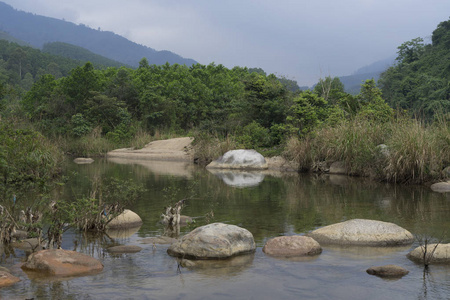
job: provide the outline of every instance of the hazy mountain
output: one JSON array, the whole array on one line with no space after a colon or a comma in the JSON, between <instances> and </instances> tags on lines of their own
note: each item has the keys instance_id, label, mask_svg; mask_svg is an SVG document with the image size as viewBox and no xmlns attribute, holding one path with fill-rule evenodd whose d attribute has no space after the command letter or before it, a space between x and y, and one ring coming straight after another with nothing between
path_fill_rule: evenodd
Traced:
<instances>
[{"instance_id":1,"label":"hazy mountain","mask_svg":"<svg viewBox=\"0 0 450 300\"><path fill-rule=\"evenodd\" d=\"M94 53L84 48L66 43L60 42L55 42L49 43L43 45L42 51L46 53L52 54L85 62L89 61L95 65L98 65L110 67L115 67L128 66L123 63L112 60L100 55Z\"/></svg>"},{"instance_id":2,"label":"hazy mountain","mask_svg":"<svg viewBox=\"0 0 450 300\"><path fill-rule=\"evenodd\" d=\"M391 56L391 57L381 60L360 68L351 75L345 76L340 76L339 78L344 85L346 92L355 95L359 93L361 85L365 80L374 78L372 79L378 80L382 72L386 70L395 63L396 56Z\"/></svg>"},{"instance_id":3,"label":"hazy mountain","mask_svg":"<svg viewBox=\"0 0 450 300\"><path fill-rule=\"evenodd\" d=\"M1 31L0 32L0 40L4 40L18 44L22 46L30 46L29 44L12 36L5 32Z\"/></svg>"},{"instance_id":4,"label":"hazy mountain","mask_svg":"<svg viewBox=\"0 0 450 300\"><path fill-rule=\"evenodd\" d=\"M166 50L160 51L132 42L127 39L112 32L92 29L84 25L80 25L53 18L41 16L16 10L3 2L0 2L0 30L15 38L26 42L35 47L42 48L46 43L55 42L62 42L75 45L81 47L110 59L118 61L128 65L137 67L141 58L146 57L149 63L160 65L168 62L172 64L176 63L190 65L197 63L193 60L184 58L176 54Z\"/></svg>"}]
</instances>

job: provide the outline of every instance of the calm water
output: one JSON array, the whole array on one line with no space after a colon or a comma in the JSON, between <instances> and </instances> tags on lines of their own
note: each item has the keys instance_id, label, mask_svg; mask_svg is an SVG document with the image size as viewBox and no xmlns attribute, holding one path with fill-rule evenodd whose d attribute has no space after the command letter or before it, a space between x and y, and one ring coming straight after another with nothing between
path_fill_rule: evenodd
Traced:
<instances>
[{"instance_id":1,"label":"calm water","mask_svg":"<svg viewBox=\"0 0 450 300\"><path fill-rule=\"evenodd\" d=\"M266 256L261 249L267 239L281 235L303 234L318 227L354 218L363 218L394 222L420 237L434 237L450 243L450 195L433 193L422 187L408 187L374 183L363 179L334 176L323 176L288 174L213 174L203 168L191 164L167 162L144 162L117 160L99 160L90 165L69 164L67 170L72 179L60 196L70 198L89 194L91 178L111 178L132 179L143 184L148 191L130 208L141 216L144 223L139 229L125 236L110 231L109 236L95 237L69 231L64 235L63 248L83 252L100 259L104 265L103 273L89 276L58 280L42 278L29 279L18 267L25 254L17 249L12 256L4 258L1 263L22 279L20 283L0 290L1 299L171 299L418 299L450 299L450 266L431 266L426 273L422 266L409 261L405 256L418 242L410 247L397 248L331 247L324 246L322 254L313 258L291 259L278 259ZM196 222L193 226L181 228L181 235L207 222L206 214L213 212L213 222L222 222L241 226L252 232L258 247L256 253L225 261L207 262L193 269L183 268L178 272L176 259L166 255L166 245L141 244L140 239L164 234L164 229L158 222L164 206L190 196L182 213L194 217ZM366 274L365 270L370 266L397 264L409 270L409 275L397 280L387 280ZM144 249L139 253L113 256L103 250L107 247L118 244L137 245Z\"/></svg>"}]
</instances>

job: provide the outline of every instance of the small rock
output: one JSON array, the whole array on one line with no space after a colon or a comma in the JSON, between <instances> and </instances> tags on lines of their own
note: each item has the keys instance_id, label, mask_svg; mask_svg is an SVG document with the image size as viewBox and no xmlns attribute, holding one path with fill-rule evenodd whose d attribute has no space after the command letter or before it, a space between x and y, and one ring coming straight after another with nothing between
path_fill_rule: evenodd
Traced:
<instances>
[{"instance_id":1,"label":"small rock","mask_svg":"<svg viewBox=\"0 0 450 300\"><path fill-rule=\"evenodd\" d=\"M30 251L37 251L42 249L42 245L39 244L39 239L37 238L31 238L23 240L10 243L13 247L21 250Z\"/></svg>"},{"instance_id":2,"label":"small rock","mask_svg":"<svg viewBox=\"0 0 450 300\"><path fill-rule=\"evenodd\" d=\"M115 246L107 248L107 251L114 254L132 253L136 253L141 251L142 249L141 247L133 245L118 245L120 246Z\"/></svg>"},{"instance_id":3,"label":"small rock","mask_svg":"<svg viewBox=\"0 0 450 300\"><path fill-rule=\"evenodd\" d=\"M434 191L436 192L443 193L450 192L450 181L446 181L448 182L441 182L433 184L429 187Z\"/></svg>"},{"instance_id":4,"label":"small rock","mask_svg":"<svg viewBox=\"0 0 450 300\"><path fill-rule=\"evenodd\" d=\"M272 256L290 257L301 256L308 256L317 255L321 253L322 249L319 243L312 238L304 236L280 236L268 240L264 246L262 250L265 253Z\"/></svg>"},{"instance_id":5,"label":"small rock","mask_svg":"<svg viewBox=\"0 0 450 300\"><path fill-rule=\"evenodd\" d=\"M390 278L398 277L402 277L408 274L410 272L409 271L400 266L394 265L390 264L392 265L387 265L375 267L372 267L366 270L367 273L371 275L375 275L381 277L392 277Z\"/></svg>"},{"instance_id":6,"label":"small rock","mask_svg":"<svg viewBox=\"0 0 450 300\"><path fill-rule=\"evenodd\" d=\"M178 240L177 239L165 236L160 236L158 237L152 237L139 240L138 241L143 244L171 244Z\"/></svg>"},{"instance_id":7,"label":"small rock","mask_svg":"<svg viewBox=\"0 0 450 300\"><path fill-rule=\"evenodd\" d=\"M102 271L103 267L102 263L94 258L84 254L73 251L58 249L51 249L47 250L44 250L31 254L28 258L26 263L22 265L22 270L29 271L39 272L39 274L53 275L58 276L73 276Z\"/></svg>"},{"instance_id":8,"label":"small rock","mask_svg":"<svg viewBox=\"0 0 450 300\"><path fill-rule=\"evenodd\" d=\"M330 166L329 171L330 174L348 174L348 171L346 167L344 162L338 161L337 162L333 162Z\"/></svg>"},{"instance_id":9,"label":"small rock","mask_svg":"<svg viewBox=\"0 0 450 300\"><path fill-rule=\"evenodd\" d=\"M413 235L405 229L397 225L392 223L373 220L357 219L351 220L331 225L315 230L306 235L313 238L320 243L330 244L347 245L376 246L397 246L411 244L414 240Z\"/></svg>"},{"instance_id":10,"label":"small rock","mask_svg":"<svg viewBox=\"0 0 450 300\"><path fill-rule=\"evenodd\" d=\"M424 263L424 254L426 251L425 259L428 264L450 264L450 244L433 244L428 244L426 249L424 245L418 247L413 250L406 255L409 259L420 263Z\"/></svg>"},{"instance_id":11,"label":"small rock","mask_svg":"<svg viewBox=\"0 0 450 300\"><path fill-rule=\"evenodd\" d=\"M0 271L0 288L12 285L20 281L20 279L19 278L12 275L8 272L4 271Z\"/></svg>"},{"instance_id":12,"label":"small rock","mask_svg":"<svg viewBox=\"0 0 450 300\"><path fill-rule=\"evenodd\" d=\"M75 158L74 161L75 163L80 164L90 164L94 162L95 161L91 158Z\"/></svg>"},{"instance_id":13,"label":"small rock","mask_svg":"<svg viewBox=\"0 0 450 300\"><path fill-rule=\"evenodd\" d=\"M169 255L179 257L190 259L221 259L230 257L241 254L253 252L255 251L256 247L253 236L248 230L237 226L220 223L213 223L195 229L181 238L171 245L167 251Z\"/></svg>"},{"instance_id":14,"label":"small rock","mask_svg":"<svg viewBox=\"0 0 450 300\"><path fill-rule=\"evenodd\" d=\"M141 218L135 213L129 209L125 209L123 212L114 218L107 224L107 228L111 229L136 227L139 226L143 223Z\"/></svg>"},{"instance_id":15,"label":"small rock","mask_svg":"<svg viewBox=\"0 0 450 300\"><path fill-rule=\"evenodd\" d=\"M20 230L15 230L11 235L12 237L20 240L21 239L26 239L28 237L28 233L26 231Z\"/></svg>"}]
</instances>

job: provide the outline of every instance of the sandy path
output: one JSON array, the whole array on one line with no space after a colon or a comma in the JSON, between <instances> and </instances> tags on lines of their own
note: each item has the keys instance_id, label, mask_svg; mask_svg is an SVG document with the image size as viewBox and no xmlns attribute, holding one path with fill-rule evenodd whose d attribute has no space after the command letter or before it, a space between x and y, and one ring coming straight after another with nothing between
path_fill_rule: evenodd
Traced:
<instances>
[{"instance_id":1,"label":"sandy path","mask_svg":"<svg viewBox=\"0 0 450 300\"><path fill-rule=\"evenodd\" d=\"M116 149L107 153L107 157L134 159L157 160L182 161L193 161L191 145L193 138L187 137L183 137L181 138L176 138L165 140L160 140L151 142L144 147L145 148L135 150L131 148Z\"/></svg>"}]
</instances>

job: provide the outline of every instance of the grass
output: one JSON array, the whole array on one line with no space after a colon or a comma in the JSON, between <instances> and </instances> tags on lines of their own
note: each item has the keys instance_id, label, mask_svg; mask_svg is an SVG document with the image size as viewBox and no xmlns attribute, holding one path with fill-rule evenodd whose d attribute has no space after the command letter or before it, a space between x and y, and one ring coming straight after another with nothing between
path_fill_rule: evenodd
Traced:
<instances>
[{"instance_id":1,"label":"grass","mask_svg":"<svg viewBox=\"0 0 450 300\"><path fill-rule=\"evenodd\" d=\"M301 170L313 170L314 166L324 162L328 164L335 161L344 162L349 174L367 176L384 181L404 183L422 183L441 178L443 169L450 165L450 128L446 122L438 122L428 125L416 119L409 119L400 117L387 123L376 123L366 120L355 120L343 122L333 127L326 127L318 129L302 139L294 137L288 140L285 150L284 156L299 163ZM384 143L387 147L387 154L383 154L377 146Z\"/></svg>"}]
</instances>

